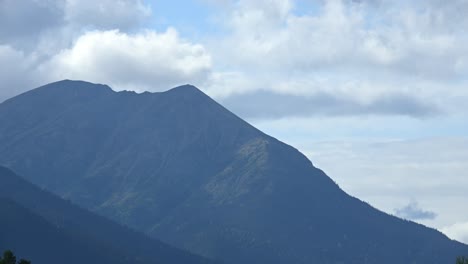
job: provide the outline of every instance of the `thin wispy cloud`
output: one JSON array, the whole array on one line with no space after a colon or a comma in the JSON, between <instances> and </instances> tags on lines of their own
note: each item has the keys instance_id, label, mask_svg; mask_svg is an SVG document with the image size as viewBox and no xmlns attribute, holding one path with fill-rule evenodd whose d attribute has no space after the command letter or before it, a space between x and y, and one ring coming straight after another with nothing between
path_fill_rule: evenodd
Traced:
<instances>
[{"instance_id":1,"label":"thin wispy cloud","mask_svg":"<svg viewBox=\"0 0 468 264\"><path fill-rule=\"evenodd\" d=\"M264 91L256 91L256 92L230 96L225 99L221 99L222 103L231 110L245 118L254 119L276 119L288 117L328 116L381 115L396 115L409 116L419 118L423 118L441 114L441 112L436 105L432 105L412 97L400 94L392 94L374 98L368 102L361 102L353 98L343 97L325 93L320 93L308 96L301 96Z\"/></svg>"},{"instance_id":2,"label":"thin wispy cloud","mask_svg":"<svg viewBox=\"0 0 468 264\"><path fill-rule=\"evenodd\" d=\"M422 209L416 201L412 201L407 205L401 208L397 209L395 209L395 213L396 215L405 219L412 220L432 220L436 218L437 214L434 212Z\"/></svg>"}]
</instances>

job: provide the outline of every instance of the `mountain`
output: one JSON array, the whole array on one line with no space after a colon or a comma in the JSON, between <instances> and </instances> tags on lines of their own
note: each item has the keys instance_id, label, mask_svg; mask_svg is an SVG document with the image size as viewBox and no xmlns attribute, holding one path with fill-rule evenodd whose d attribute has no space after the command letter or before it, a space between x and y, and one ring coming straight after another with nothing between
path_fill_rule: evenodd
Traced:
<instances>
[{"instance_id":1,"label":"mountain","mask_svg":"<svg viewBox=\"0 0 468 264\"><path fill-rule=\"evenodd\" d=\"M13 169L35 184L93 211L170 244L213 259L219 259L227 263L285 263L294 264L317 263L383 264L406 263L450 263L458 255L468 252L467 246L449 239L438 231L388 215L345 193L326 175L297 150L261 132L227 110L193 86L185 85L160 93L113 92L108 86L76 81L62 81L41 87L6 101L0 105L0 163Z\"/></svg>"},{"instance_id":2,"label":"mountain","mask_svg":"<svg viewBox=\"0 0 468 264\"><path fill-rule=\"evenodd\" d=\"M61 229L49 223L42 218L23 207L7 199L0 197L0 209L2 213L0 220L1 229L0 244L0 248L2 251L12 248L35 260L36 263L82 263L90 259L96 260L96 263L125 263L124 259L119 259L119 254L114 254L117 252L110 252L103 246L94 248L88 247L85 241L81 240L75 241L72 236L63 233Z\"/></svg>"},{"instance_id":3,"label":"mountain","mask_svg":"<svg viewBox=\"0 0 468 264\"><path fill-rule=\"evenodd\" d=\"M0 250L12 249L20 255L32 260L36 263L90 263L113 264L145 264L152 263L156 264L169 263L174 264L178 263L209 264L213 262L167 245L112 222L105 218L91 213L31 184L4 167L0 167L0 210L3 214L0 218Z\"/></svg>"}]
</instances>

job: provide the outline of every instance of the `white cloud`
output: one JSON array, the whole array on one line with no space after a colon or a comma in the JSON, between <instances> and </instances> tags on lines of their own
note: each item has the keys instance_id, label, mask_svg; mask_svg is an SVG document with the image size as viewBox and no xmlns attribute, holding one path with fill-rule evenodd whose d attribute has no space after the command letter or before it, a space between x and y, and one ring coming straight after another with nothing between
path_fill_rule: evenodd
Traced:
<instances>
[{"instance_id":1,"label":"white cloud","mask_svg":"<svg viewBox=\"0 0 468 264\"><path fill-rule=\"evenodd\" d=\"M72 25L89 26L101 29L115 29L126 30L135 28L142 25L145 19L148 19L151 14L151 8L140 0L102 0L98 1L92 0L65 0L65 4L64 8L65 12L65 20Z\"/></svg>"},{"instance_id":2,"label":"white cloud","mask_svg":"<svg viewBox=\"0 0 468 264\"><path fill-rule=\"evenodd\" d=\"M448 235L451 238L467 244L468 244L468 222L463 222L459 223L456 223L452 225L442 228L441 231Z\"/></svg>"},{"instance_id":3,"label":"white cloud","mask_svg":"<svg viewBox=\"0 0 468 264\"><path fill-rule=\"evenodd\" d=\"M239 71L214 71L209 76L207 80L202 84L200 88L204 90L208 94L213 97L219 99L236 94L246 93L257 88L258 82L253 82L246 75L246 73Z\"/></svg>"},{"instance_id":4,"label":"white cloud","mask_svg":"<svg viewBox=\"0 0 468 264\"><path fill-rule=\"evenodd\" d=\"M299 1L246 1L240 0L231 5L232 10L225 20L224 25L229 34L211 39L208 46L214 57L214 68L221 68L231 72L238 72L244 83L250 83L249 88L240 90L219 88L222 92L213 93L220 97L226 97L238 93L250 93L256 90L272 90L288 94L308 96L323 92L368 103L380 97L395 93L417 98L423 101L448 106L452 103L450 94L458 93L466 96L468 81L464 70L467 68L468 40L462 28L455 25L465 24L467 19L457 13L455 7L467 9L460 1L452 5L435 1L428 3L421 1L411 4L400 1L353 1L333 0L313 2L314 11L297 13L294 6ZM216 83L210 85L210 91L216 90ZM467 107L463 107L457 111L465 111Z\"/></svg>"},{"instance_id":5,"label":"white cloud","mask_svg":"<svg viewBox=\"0 0 468 264\"><path fill-rule=\"evenodd\" d=\"M0 73L3 85L0 89L0 100L16 95L20 92L46 83L63 79L78 79L109 84L115 88L141 91L146 90L156 91L165 90L179 84L192 83L197 84L204 83L211 71L211 57L208 51L200 44L181 38L176 29L170 28L162 32L143 28L143 23L148 22L152 12L148 4L140 0L97 1L85 0L53 0L39 1L35 0L17 1L0 1L0 65L6 65Z\"/></svg>"},{"instance_id":6,"label":"white cloud","mask_svg":"<svg viewBox=\"0 0 468 264\"><path fill-rule=\"evenodd\" d=\"M144 4L142 0L102 0L98 1L90 0L24 0L20 1L12 0L4 0L0 2L0 44L10 43L16 47L30 51L34 51L38 41L45 41L44 37L60 42L71 43L71 38L66 41L60 39L74 37L83 33L83 30L94 29L108 30L111 29L118 29L122 31L137 29L151 16L151 10L149 6Z\"/></svg>"},{"instance_id":7,"label":"white cloud","mask_svg":"<svg viewBox=\"0 0 468 264\"><path fill-rule=\"evenodd\" d=\"M161 86L182 82L202 79L210 65L210 57L203 47L180 38L175 29L169 29L165 32L159 33L150 30L145 31L141 28L151 15L151 8L141 0L94 1L88 0L32 0L18 1L6 0L0 2L0 59L2 83L0 90L0 101L12 96L22 91L50 82L65 78L73 78L121 85L121 88L138 89L160 88Z\"/></svg>"},{"instance_id":8,"label":"white cloud","mask_svg":"<svg viewBox=\"0 0 468 264\"><path fill-rule=\"evenodd\" d=\"M157 33L153 31L146 31L134 34L123 33L116 30L106 31L94 31L88 32L78 38L71 48L63 50L40 68L40 72L48 75L50 80L65 79L78 79L109 84L118 89L128 89L140 91L145 90L155 91L164 90L175 85L191 82L202 82L207 76L211 68L211 57L202 45L194 44L180 38L176 30L171 28L163 33Z\"/></svg>"},{"instance_id":9,"label":"white cloud","mask_svg":"<svg viewBox=\"0 0 468 264\"><path fill-rule=\"evenodd\" d=\"M0 91L0 102L16 94L32 88L33 83L37 84L36 79L37 77L32 72L34 68L36 60L33 55L29 56L25 55L24 52L15 49L7 45L0 45L0 78L1 82Z\"/></svg>"}]
</instances>

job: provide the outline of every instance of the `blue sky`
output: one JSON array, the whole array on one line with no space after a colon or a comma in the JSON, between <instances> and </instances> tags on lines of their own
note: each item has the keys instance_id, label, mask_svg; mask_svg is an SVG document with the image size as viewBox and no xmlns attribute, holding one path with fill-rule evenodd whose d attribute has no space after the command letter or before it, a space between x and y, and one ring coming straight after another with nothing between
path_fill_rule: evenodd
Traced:
<instances>
[{"instance_id":1,"label":"blue sky","mask_svg":"<svg viewBox=\"0 0 468 264\"><path fill-rule=\"evenodd\" d=\"M164 30L168 27L175 27L185 36L190 37L194 37L218 31L216 24L211 23L210 19L216 7L198 0L194 1L193 0L183 1L166 1L155 0L151 1L147 1L153 11L153 17L150 23L151 27L157 30Z\"/></svg>"},{"instance_id":2,"label":"blue sky","mask_svg":"<svg viewBox=\"0 0 468 264\"><path fill-rule=\"evenodd\" d=\"M185 36L191 37L195 36L204 36L218 33L223 34L223 27L216 23L216 18L220 14L216 13L221 9L226 8L227 1L200 0L172 1L153 0L145 2L150 6L153 11L153 16L149 25L154 29L159 30L163 30L168 27L176 27ZM297 15L307 15L316 13L320 10L320 5L313 1L301 0L294 3L293 13Z\"/></svg>"},{"instance_id":3,"label":"blue sky","mask_svg":"<svg viewBox=\"0 0 468 264\"><path fill-rule=\"evenodd\" d=\"M440 229L450 236L468 243L468 216L465 212L468 196L459 186L468 186L468 104L468 37L465 30L468 26L468 2L464 0L445 1L329 0L217 0L166 1L126 0L48 0L0 1L0 78L3 82L0 92L0 101L40 85L62 79L77 79L108 84L116 90L163 91L181 84L191 83L264 131L294 146L307 155L315 165L323 169L345 190L382 210Z\"/></svg>"}]
</instances>

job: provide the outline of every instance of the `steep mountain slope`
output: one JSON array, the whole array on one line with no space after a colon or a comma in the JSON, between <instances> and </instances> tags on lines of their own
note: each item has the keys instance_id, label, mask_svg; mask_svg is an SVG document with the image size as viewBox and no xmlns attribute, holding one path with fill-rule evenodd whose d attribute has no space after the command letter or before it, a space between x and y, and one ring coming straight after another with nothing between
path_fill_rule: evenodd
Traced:
<instances>
[{"instance_id":1,"label":"steep mountain slope","mask_svg":"<svg viewBox=\"0 0 468 264\"><path fill-rule=\"evenodd\" d=\"M109 252L108 249L102 246L98 247L89 247L84 240L74 240L72 236L63 233L61 229L52 225L39 216L15 203L10 200L0 197L0 209L2 213L2 217L0 217L0 250L13 249L38 263L86 263L87 260L94 259L98 263L131 263L119 258L119 252Z\"/></svg>"},{"instance_id":2,"label":"steep mountain slope","mask_svg":"<svg viewBox=\"0 0 468 264\"><path fill-rule=\"evenodd\" d=\"M90 259L94 263L126 263L130 264L143 263L179 263L208 264L213 262L164 244L89 212L40 189L16 175L5 167L0 167L0 210L2 214L0 218L0 250L12 249L19 254L29 258L36 263L89 263Z\"/></svg>"},{"instance_id":3,"label":"steep mountain slope","mask_svg":"<svg viewBox=\"0 0 468 264\"><path fill-rule=\"evenodd\" d=\"M259 131L234 115L192 86L182 86L163 93L150 93L114 92L106 86L74 81L63 81L41 87L0 104L0 163L11 167L31 181L96 212L167 242L203 255L230 263L422 263L440 263L451 262L455 255L468 252L468 247L450 240L437 231L387 215L346 194L330 179L297 150Z\"/></svg>"}]
</instances>

